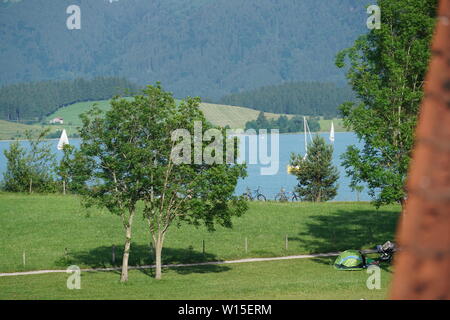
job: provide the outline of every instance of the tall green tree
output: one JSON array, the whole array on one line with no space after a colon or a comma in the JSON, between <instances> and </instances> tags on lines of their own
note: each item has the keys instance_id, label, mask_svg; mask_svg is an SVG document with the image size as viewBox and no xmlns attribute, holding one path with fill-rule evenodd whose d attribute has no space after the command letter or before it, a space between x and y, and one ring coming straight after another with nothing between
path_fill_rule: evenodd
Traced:
<instances>
[{"instance_id":1,"label":"tall green tree","mask_svg":"<svg viewBox=\"0 0 450 320\"><path fill-rule=\"evenodd\" d=\"M70 168L71 168L72 161L71 157L74 151L74 147L68 144L64 144L63 147L62 152L63 150L63 156L58 165L56 168L56 172L60 179L62 186L62 191L65 196L67 190L70 189L69 182L71 176L71 172Z\"/></svg>"},{"instance_id":2,"label":"tall green tree","mask_svg":"<svg viewBox=\"0 0 450 320\"><path fill-rule=\"evenodd\" d=\"M406 192L405 181L414 140L414 131L418 116L420 102L423 95L422 89L430 55L429 47L435 23L437 0L379 0L378 5L381 10L381 28L372 30L356 40L353 47L341 51L336 58L336 65L343 68L348 60L349 65L347 77L360 102L356 103L345 103L340 107L346 127L355 132L357 136L363 143L363 147L349 146L342 159L347 173L352 179L352 187L365 182L376 206L396 202L404 204Z\"/></svg>"},{"instance_id":3,"label":"tall green tree","mask_svg":"<svg viewBox=\"0 0 450 320\"><path fill-rule=\"evenodd\" d=\"M17 141L11 143L9 149L5 150L4 154L7 160L7 168L3 175L3 187L6 191L15 192L41 192L55 192L54 169L56 164L54 152L52 152L50 144L44 141L50 129L46 129L36 133L27 130L25 134L27 138L27 146L23 146Z\"/></svg>"},{"instance_id":4,"label":"tall green tree","mask_svg":"<svg viewBox=\"0 0 450 320\"><path fill-rule=\"evenodd\" d=\"M83 174L90 172L82 193L87 205L96 205L105 207L112 213L121 217L125 238L121 281L128 281L128 261L130 252L133 220L140 207L147 222L155 250L156 270L156 278L161 278L161 254L165 236L172 223L185 221L197 225L202 222L212 231L216 222L227 227L231 227L231 216L240 215L246 210L245 201L233 195L238 179L245 176L245 166L232 164L217 164L193 163L193 155L187 154L184 163L173 163L172 152L177 142L171 135L179 129L190 135L193 131L195 121L199 122L205 130L211 127L206 121L199 107L199 99L188 98L177 105L172 95L164 91L159 84L156 86L149 86L131 101L117 98L112 100L110 111L104 112L95 107L82 116L83 125L80 131L82 141L78 155L77 165L84 163ZM200 143L200 151L209 150L207 143ZM198 148L191 140L187 144L192 151ZM224 137L225 131L219 131ZM143 205L137 206L140 201Z\"/></svg>"},{"instance_id":5,"label":"tall green tree","mask_svg":"<svg viewBox=\"0 0 450 320\"><path fill-rule=\"evenodd\" d=\"M291 154L290 164L298 181L298 184L295 190L299 195L302 200L317 202L332 200L337 194L337 182L339 175L337 167L332 165L333 145L327 145L324 139L318 135L315 135L311 144L308 148L307 156L296 154Z\"/></svg>"}]
</instances>

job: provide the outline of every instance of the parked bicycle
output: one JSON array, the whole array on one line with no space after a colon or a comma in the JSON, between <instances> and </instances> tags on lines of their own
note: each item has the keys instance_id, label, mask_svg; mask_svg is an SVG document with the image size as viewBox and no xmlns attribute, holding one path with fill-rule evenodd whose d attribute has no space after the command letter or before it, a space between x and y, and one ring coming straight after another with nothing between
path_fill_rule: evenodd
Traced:
<instances>
[{"instance_id":1,"label":"parked bicycle","mask_svg":"<svg viewBox=\"0 0 450 320\"><path fill-rule=\"evenodd\" d=\"M290 200L293 202L296 201L300 201L300 199L298 195L294 192L285 192L287 191L283 188L281 188L280 192L276 195L274 199L275 201L286 202Z\"/></svg>"},{"instance_id":2,"label":"parked bicycle","mask_svg":"<svg viewBox=\"0 0 450 320\"><path fill-rule=\"evenodd\" d=\"M247 191L243 193L244 198L249 201L253 201L255 200L262 201L266 201L266 197L262 194L259 186L253 193L250 188L247 187L246 190Z\"/></svg>"},{"instance_id":3,"label":"parked bicycle","mask_svg":"<svg viewBox=\"0 0 450 320\"><path fill-rule=\"evenodd\" d=\"M292 200L292 202L297 201L301 201L300 197L294 192L292 192L291 202Z\"/></svg>"},{"instance_id":4,"label":"parked bicycle","mask_svg":"<svg viewBox=\"0 0 450 320\"><path fill-rule=\"evenodd\" d=\"M280 192L275 196L274 200L277 201L283 202L287 202L289 198L288 199L288 194L285 190L284 188L281 188Z\"/></svg>"}]
</instances>

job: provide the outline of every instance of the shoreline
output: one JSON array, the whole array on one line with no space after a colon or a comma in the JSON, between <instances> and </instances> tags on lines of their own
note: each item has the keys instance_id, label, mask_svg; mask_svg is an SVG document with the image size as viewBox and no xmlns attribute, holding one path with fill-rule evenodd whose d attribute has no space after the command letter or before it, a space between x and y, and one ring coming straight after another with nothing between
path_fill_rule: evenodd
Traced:
<instances>
[{"instance_id":1,"label":"shoreline","mask_svg":"<svg viewBox=\"0 0 450 320\"><path fill-rule=\"evenodd\" d=\"M18 142L25 141L29 141L26 139L0 139L0 142L11 142L20 141ZM300 134L304 134L304 132L292 132L290 133L278 133L281 135L287 135ZM320 134L329 133L329 131L319 131L317 132L311 132L312 135L316 134ZM335 134L344 133L351 133L354 131L335 131ZM51 138L47 139L43 139L42 141L46 141L59 140L59 138ZM75 139L73 140L82 139L80 138L70 138L69 136L69 139Z\"/></svg>"}]
</instances>

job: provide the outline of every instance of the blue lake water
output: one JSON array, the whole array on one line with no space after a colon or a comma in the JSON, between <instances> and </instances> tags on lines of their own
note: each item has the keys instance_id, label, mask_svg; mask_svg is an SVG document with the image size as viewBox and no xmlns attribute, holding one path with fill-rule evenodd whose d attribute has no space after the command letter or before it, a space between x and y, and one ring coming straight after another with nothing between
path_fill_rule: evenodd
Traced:
<instances>
[{"instance_id":1,"label":"blue lake water","mask_svg":"<svg viewBox=\"0 0 450 320\"><path fill-rule=\"evenodd\" d=\"M242 194L248 186L253 191L259 187L263 194L269 199L273 199L283 186L287 191L292 191L296 184L296 177L287 173L287 167L292 152L304 154L304 134L279 134L279 153L278 172L273 175L261 175L261 168L268 167L268 165L256 164L248 164L247 168L248 176L244 179L240 180L236 189L236 194ZM359 146L360 144L355 134L350 132L340 132L335 134L333 162L338 168L340 173L338 193L334 201L355 201L357 197L356 193L349 188L350 178L346 177L344 168L341 165L341 161L340 157L345 151L348 146L353 144ZM0 176L2 180L6 166L6 159L2 151L9 147L10 141L0 141ZM49 142L53 147L58 157L61 157L63 151L58 151L56 147L58 140L50 140ZM359 196L360 200L364 201L371 200L365 189ZM69 142L77 147L81 141L76 139L71 139ZM247 144L245 159L249 162L250 152ZM319 134L328 141L328 133ZM270 157L270 144L267 151ZM21 142L25 147L28 142ZM266 137L270 140L270 135Z\"/></svg>"}]
</instances>

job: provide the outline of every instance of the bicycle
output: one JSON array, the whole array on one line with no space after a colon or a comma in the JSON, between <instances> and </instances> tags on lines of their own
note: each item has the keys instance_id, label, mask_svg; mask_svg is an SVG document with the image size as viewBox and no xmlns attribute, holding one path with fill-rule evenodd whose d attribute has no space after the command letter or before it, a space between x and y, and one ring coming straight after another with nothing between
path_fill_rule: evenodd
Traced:
<instances>
[{"instance_id":1,"label":"bicycle","mask_svg":"<svg viewBox=\"0 0 450 320\"><path fill-rule=\"evenodd\" d=\"M288 197L287 193L284 188L281 188L280 192L276 195L274 199L275 201L286 202L288 201Z\"/></svg>"},{"instance_id":2,"label":"bicycle","mask_svg":"<svg viewBox=\"0 0 450 320\"><path fill-rule=\"evenodd\" d=\"M291 202L292 200L292 202L296 201L300 201L301 200L299 196L294 192L292 192Z\"/></svg>"},{"instance_id":3,"label":"bicycle","mask_svg":"<svg viewBox=\"0 0 450 320\"><path fill-rule=\"evenodd\" d=\"M260 192L260 187L259 187L254 191L255 195L253 195L253 193L250 188L247 187L246 190L247 191L243 193L244 198L246 198L246 200L251 201L257 200L260 201L266 201L266 197Z\"/></svg>"}]
</instances>

